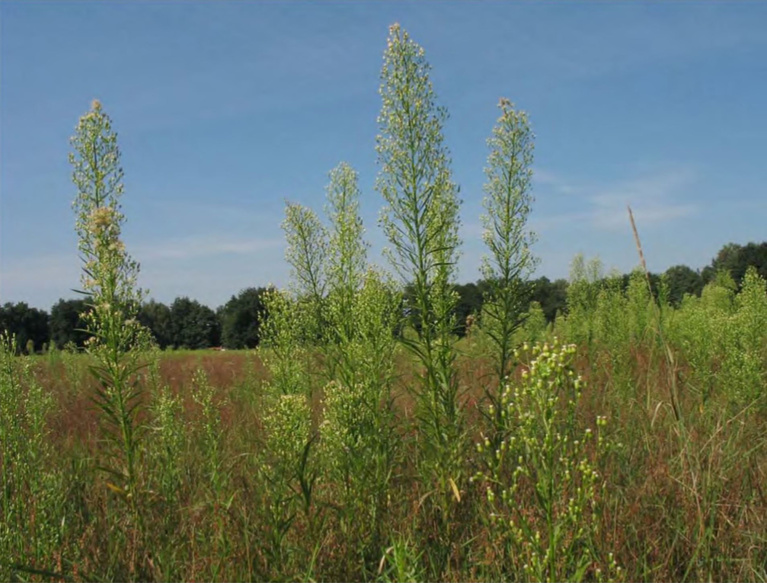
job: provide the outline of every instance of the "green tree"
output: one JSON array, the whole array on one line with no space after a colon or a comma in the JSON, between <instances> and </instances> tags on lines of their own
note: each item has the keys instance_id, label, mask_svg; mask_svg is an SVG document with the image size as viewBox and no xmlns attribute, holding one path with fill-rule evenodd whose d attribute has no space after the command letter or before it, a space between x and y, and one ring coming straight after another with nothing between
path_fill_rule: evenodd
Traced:
<instances>
[{"instance_id":1,"label":"green tree","mask_svg":"<svg viewBox=\"0 0 767 583\"><path fill-rule=\"evenodd\" d=\"M220 313L221 325L221 342L224 347L233 349L248 348L254 348L259 344L261 331L261 323L265 316L265 309L264 298L267 288L248 288L241 291L230 299L222 308Z\"/></svg>"},{"instance_id":2,"label":"green tree","mask_svg":"<svg viewBox=\"0 0 767 583\"><path fill-rule=\"evenodd\" d=\"M202 349L220 345L220 324L216 313L211 309L195 300L191 300L187 297L179 297L170 305L172 337L172 345L177 348Z\"/></svg>"},{"instance_id":3,"label":"green tree","mask_svg":"<svg viewBox=\"0 0 767 583\"><path fill-rule=\"evenodd\" d=\"M751 242L744 246L733 243L729 243L723 246L712 261L710 265L703 269L702 276L704 284L711 283L719 271L725 271L731 276L739 287L749 266L753 266L761 277L767 278L767 241L760 244Z\"/></svg>"},{"instance_id":4,"label":"green tree","mask_svg":"<svg viewBox=\"0 0 767 583\"><path fill-rule=\"evenodd\" d=\"M42 349L43 344L47 343L49 339L49 316L45 311L31 307L22 301L18 303L7 303L0 308L0 329L15 337L18 350L30 348L34 351Z\"/></svg>"},{"instance_id":5,"label":"green tree","mask_svg":"<svg viewBox=\"0 0 767 583\"><path fill-rule=\"evenodd\" d=\"M727 272L737 282L737 278L735 274L739 267L739 261L742 247L738 244L734 243L726 243L719 251L708 266L703 270L703 275L704 283L709 283L715 279L716 273L723 271Z\"/></svg>"},{"instance_id":6,"label":"green tree","mask_svg":"<svg viewBox=\"0 0 767 583\"><path fill-rule=\"evenodd\" d=\"M664 274L665 279L668 286L669 300L672 305L676 307L680 306L683 298L687 294L700 296L703 286L703 280L701 274L684 265L677 265L668 268Z\"/></svg>"},{"instance_id":7,"label":"green tree","mask_svg":"<svg viewBox=\"0 0 767 583\"><path fill-rule=\"evenodd\" d=\"M531 281L531 301L537 301L540 305L548 323L554 322L558 314L566 313L567 305L567 296L568 282L564 279L558 279L552 282L544 276Z\"/></svg>"},{"instance_id":8,"label":"green tree","mask_svg":"<svg viewBox=\"0 0 767 583\"><path fill-rule=\"evenodd\" d=\"M460 338L466 335L466 325L468 316L476 316L480 314L484 300L482 287L476 283L456 284L454 289L458 297L458 300L455 308L456 330Z\"/></svg>"},{"instance_id":9,"label":"green tree","mask_svg":"<svg viewBox=\"0 0 767 583\"><path fill-rule=\"evenodd\" d=\"M150 301L142 305L138 315L139 322L150 330L158 346L162 349L164 349L173 343L173 333L171 313L169 306L151 299Z\"/></svg>"},{"instance_id":10,"label":"green tree","mask_svg":"<svg viewBox=\"0 0 767 583\"><path fill-rule=\"evenodd\" d=\"M749 267L754 267L758 275L764 279L767 279L767 242L758 243L750 242L741 249L741 261L737 272L733 275L738 278L738 282L742 284Z\"/></svg>"},{"instance_id":11,"label":"green tree","mask_svg":"<svg viewBox=\"0 0 767 583\"><path fill-rule=\"evenodd\" d=\"M86 324L84 317L89 308L87 302L83 299L61 299L52 306L49 321L51 341L60 349L71 342L78 347L82 348L90 335L84 328Z\"/></svg>"}]
</instances>

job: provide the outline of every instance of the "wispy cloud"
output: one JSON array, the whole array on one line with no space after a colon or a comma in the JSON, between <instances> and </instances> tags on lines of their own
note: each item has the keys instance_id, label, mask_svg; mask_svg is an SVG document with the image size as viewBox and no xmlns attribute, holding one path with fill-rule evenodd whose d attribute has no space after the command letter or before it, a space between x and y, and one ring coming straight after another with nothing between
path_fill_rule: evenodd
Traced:
<instances>
[{"instance_id":1,"label":"wispy cloud","mask_svg":"<svg viewBox=\"0 0 767 583\"><path fill-rule=\"evenodd\" d=\"M0 298L2 302L13 301L23 301L38 307L48 308L58 297L73 297L72 289L80 289L80 262L74 254L68 253L61 253L19 258L9 261L5 257L0 268Z\"/></svg>"},{"instance_id":2,"label":"wispy cloud","mask_svg":"<svg viewBox=\"0 0 767 583\"><path fill-rule=\"evenodd\" d=\"M626 224L626 205L630 205L638 222L647 225L674 220L692 215L697 211L697 205L683 201L688 187L694 183L695 175L690 169L681 169L626 181L606 187L588 198L593 206L593 223L597 228L610 229L623 229Z\"/></svg>"},{"instance_id":3,"label":"wispy cloud","mask_svg":"<svg viewBox=\"0 0 767 583\"><path fill-rule=\"evenodd\" d=\"M266 251L272 253L284 243L282 238L240 238L238 239L207 235L209 236L198 236L162 241L134 246L132 254L143 262L157 261L169 259L176 260L184 260L225 255L248 255Z\"/></svg>"},{"instance_id":4,"label":"wispy cloud","mask_svg":"<svg viewBox=\"0 0 767 583\"><path fill-rule=\"evenodd\" d=\"M690 168L675 168L604 184L582 184L547 170L536 169L534 176L534 190L538 199L529 222L530 229L538 233L558 229L566 225L576 225L604 231L620 231L628 227L627 205L631 206L635 219L643 227L684 218L696 214L698 206L687 201L686 196L688 190L696 181L696 175ZM464 241L480 241L485 228L479 220L465 222L461 227L461 235ZM572 210L565 212L548 212L541 203L547 203L548 208L565 207Z\"/></svg>"},{"instance_id":5,"label":"wispy cloud","mask_svg":"<svg viewBox=\"0 0 767 583\"><path fill-rule=\"evenodd\" d=\"M627 220L627 205L630 205L637 221L642 226L650 226L659 223L672 221L694 215L698 210L697 205L687 201L686 195L696 179L696 174L689 168L677 168L606 184L588 186L573 183L552 174L543 173L543 179L538 181L544 185L548 184L555 193L570 195L581 204L582 209L562 214L547 214L535 216L530 225L537 230L547 230L568 223L583 224L596 229L610 231L626 229Z\"/></svg>"},{"instance_id":6,"label":"wispy cloud","mask_svg":"<svg viewBox=\"0 0 767 583\"><path fill-rule=\"evenodd\" d=\"M555 174L545 169L534 168L533 183L537 187L541 186L555 190L557 192L564 194L570 194L578 192L579 188L570 182Z\"/></svg>"},{"instance_id":7,"label":"wispy cloud","mask_svg":"<svg viewBox=\"0 0 767 583\"><path fill-rule=\"evenodd\" d=\"M191 295L211 305L217 305L241 288L267 284L270 277L278 285L284 285L288 267L282 259L281 248L284 239L220 237L205 235L128 246L130 254L141 263L139 286L151 290L152 296L169 302L178 295ZM24 301L32 305L48 309L58 298L75 296L73 289L80 289L81 264L76 255L71 253L31 256L2 262L0 269L0 301Z\"/></svg>"}]
</instances>

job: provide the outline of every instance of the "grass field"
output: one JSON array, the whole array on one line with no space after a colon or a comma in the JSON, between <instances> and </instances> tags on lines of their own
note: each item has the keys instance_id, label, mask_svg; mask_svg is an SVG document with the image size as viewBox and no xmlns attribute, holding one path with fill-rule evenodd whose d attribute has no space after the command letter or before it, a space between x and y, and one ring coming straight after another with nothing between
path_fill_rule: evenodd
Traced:
<instances>
[{"instance_id":1,"label":"grass field","mask_svg":"<svg viewBox=\"0 0 767 583\"><path fill-rule=\"evenodd\" d=\"M15 357L4 349L1 391L3 417L2 578L25 580L452 580L544 579L689 580L763 580L767 574L766 426L764 317L767 312L764 282L755 279L739 295L713 283L700 299L691 298L679 309L663 313L668 354L653 332L651 304L631 303L630 295L603 289L592 311L557 321L557 332L565 338L588 337L561 367L583 376L582 391L567 394L567 373L560 377L547 411L536 409L529 393L517 391L504 403L516 433L553 456L510 460L487 453L491 436L484 390L493 370L483 354L486 341L478 331L457 344L460 396L467 425L460 468L445 490L451 526L446 530L440 507L427 502L441 493L418 472L422 448L410 390L419 367L401 350L395 358L392 472L383 501L374 500L375 489L353 490L350 475L335 471L323 445L322 422L327 413L320 355L309 396L311 426L304 428L311 436L302 467L290 467L290 448L281 450L265 428L268 373L259 351L149 353L139 381L145 388L142 398L139 488L139 521L124 509L124 496L99 469L105 455L100 413L91 401L95 384L88 372L88 356L57 352L37 357ZM523 353L509 386L524 388L537 372ZM552 339L552 329L521 330L518 341ZM544 431L547 424L581 442L576 448ZM491 444L504 452L514 449L510 433ZM541 490L543 475L552 478Z\"/></svg>"}]
</instances>

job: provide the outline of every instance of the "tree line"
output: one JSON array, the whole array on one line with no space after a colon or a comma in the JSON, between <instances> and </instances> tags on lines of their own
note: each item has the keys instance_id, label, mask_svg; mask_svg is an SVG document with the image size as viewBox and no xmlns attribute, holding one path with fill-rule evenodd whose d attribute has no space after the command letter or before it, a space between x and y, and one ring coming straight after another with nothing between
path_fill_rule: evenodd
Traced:
<instances>
[{"instance_id":1,"label":"tree line","mask_svg":"<svg viewBox=\"0 0 767 583\"><path fill-rule=\"evenodd\" d=\"M263 297L268 288L245 288L216 310L188 297L178 297L169 305L152 300L145 303L138 310L138 321L150 330L158 346L163 349L200 349L220 346L233 349L252 348L258 344L260 336L259 330L264 317ZM88 336L83 318L89 309L88 301L84 299L60 299L49 312L29 306L24 302L4 304L0 309L0 329L16 335L18 347L28 353L42 351L49 347L62 348L70 344L82 349Z\"/></svg>"},{"instance_id":2,"label":"tree line","mask_svg":"<svg viewBox=\"0 0 767 583\"><path fill-rule=\"evenodd\" d=\"M252 287L243 290L215 310L189 297L178 297L169 305L152 300L141 305L138 320L151 331L158 346L163 349L201 349L221 346L230 349L254 348L259 343L261 326L267 316L263 300L267 287ZM83 330L82 318L88 309L87 299L61 299L48 311L28 306L25 302L6 303L0 307L0 329L16 336L19 348L27 352L40 352L49 347L62 348L69 344L81 348L88 336ZM705 268L697 271L683 264L671 267L662 274L650 274L653 287L657 290L661 281L665 281L669 302L674 306L679 306L685 294L699 296L703 288L720 271L728 272L739 287L748 266L754 266L762 277L767 278L767 242L743 244L727 243ZM551 280L545 276L527 282L527 299L539 303L547 322L553 322L557 315L566 312L568 281L564 279ZM458 336L465 335L467 317L480 314L490 286L487 280L481 279L475 282L454 285L459 300L455 308ZM629 274L623 274L623 286L628 286Z\"/></svg>"},{"instance_id":3,"label":"tree line","mask_svg":"<svg viewBox=\"0 0 767 583\"><path fill-rule=\"evenodd\" d=\"M739 288L748 267L753 265L761 277L767 278L767 242L757 243L752 242L745 245L727 243L704 269L695 270L685 265L678 265L668 268L663 274L649 273L654 293L658 293L662 280L665 284L668 301L673 307L678 307L686 294L700 296L704 286L714 280L717 273L722 272L728 273ZM538 302L548 323L553 322L558 314L566 313L569 282L565 279L557 279L553 281L544 276L527 282L526 296L529 302ZM465 323L468 316L480 314L489 286L487 281L481 279L474 283L468 283L455 286L459 299L456 311L459 335L465 334ZM630 274L621 274L621 283L623 291L628 287Z\"/></svg>"}]
</instances>

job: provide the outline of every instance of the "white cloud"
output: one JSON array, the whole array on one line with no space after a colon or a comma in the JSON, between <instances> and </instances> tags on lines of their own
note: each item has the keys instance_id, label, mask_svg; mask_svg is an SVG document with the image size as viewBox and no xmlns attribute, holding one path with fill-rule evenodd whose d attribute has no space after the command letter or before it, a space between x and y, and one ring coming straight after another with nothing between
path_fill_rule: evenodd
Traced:
<instances>
[{"instance_id":1,"label":"white cloud","mask_svg":"<svg viewBox=\"0 0 767 583\"><path fill-rule=\"evenodd\" d=\"M132 253L141 262L153 262L166 259L181 260L224 255L243 255L254 254L264 251L274 251L283 244L283 239L259 238L243 238L235 239L209 235L175 239L133 246Z\"/></svg>"},{"instance_id":2,"label":"white cloud","mask_svg":"<svg viewBox=\"0 0 767 583\"><path fill-rule=\"evenodd\" d=\"M578 224L605 231L624 230L628 225L627 205L631 206L635 219L640 228L684 218L695 214L698 210L697 205L686 200L686 195L696 179L695 173L686 167L657 172L637 178L627 179L609 184L591 186L577 185L550 173L544 173L541 183L551 185L555 193L572 195L578 198L582 208L568 213L533 216L530 226L535 230L542 231L568 224Z\"/></svg>"},{"instance_id":3,"label":"white cloud","mask_svg":"<svg viewBox=\"0 0 767 583\"><path fill-rule=\"evenodd\" d=\"M688 169L677 169L618 183L599 190L588 198L592 206L592 224L598 228L611 230L622 229L626 227L628 219L626 206L630 205L637 223L645 226L686 217L695 213L697 209L696 205L684 202L683 198L687 189L695 180L695 174Z\"/></svg>"},{"instance_id":4,"label":"white cloud","mask_svg":"<svg viewBox=\"0 0 767 583\"><path fill-rule=\"evenodd\" d=\"M549 171L535 168L533 176L533 182L534 186L541 186L548 187L561 194L573 194L578 192L579 188L556 174Z\"/></svg>"}]
</instances>

